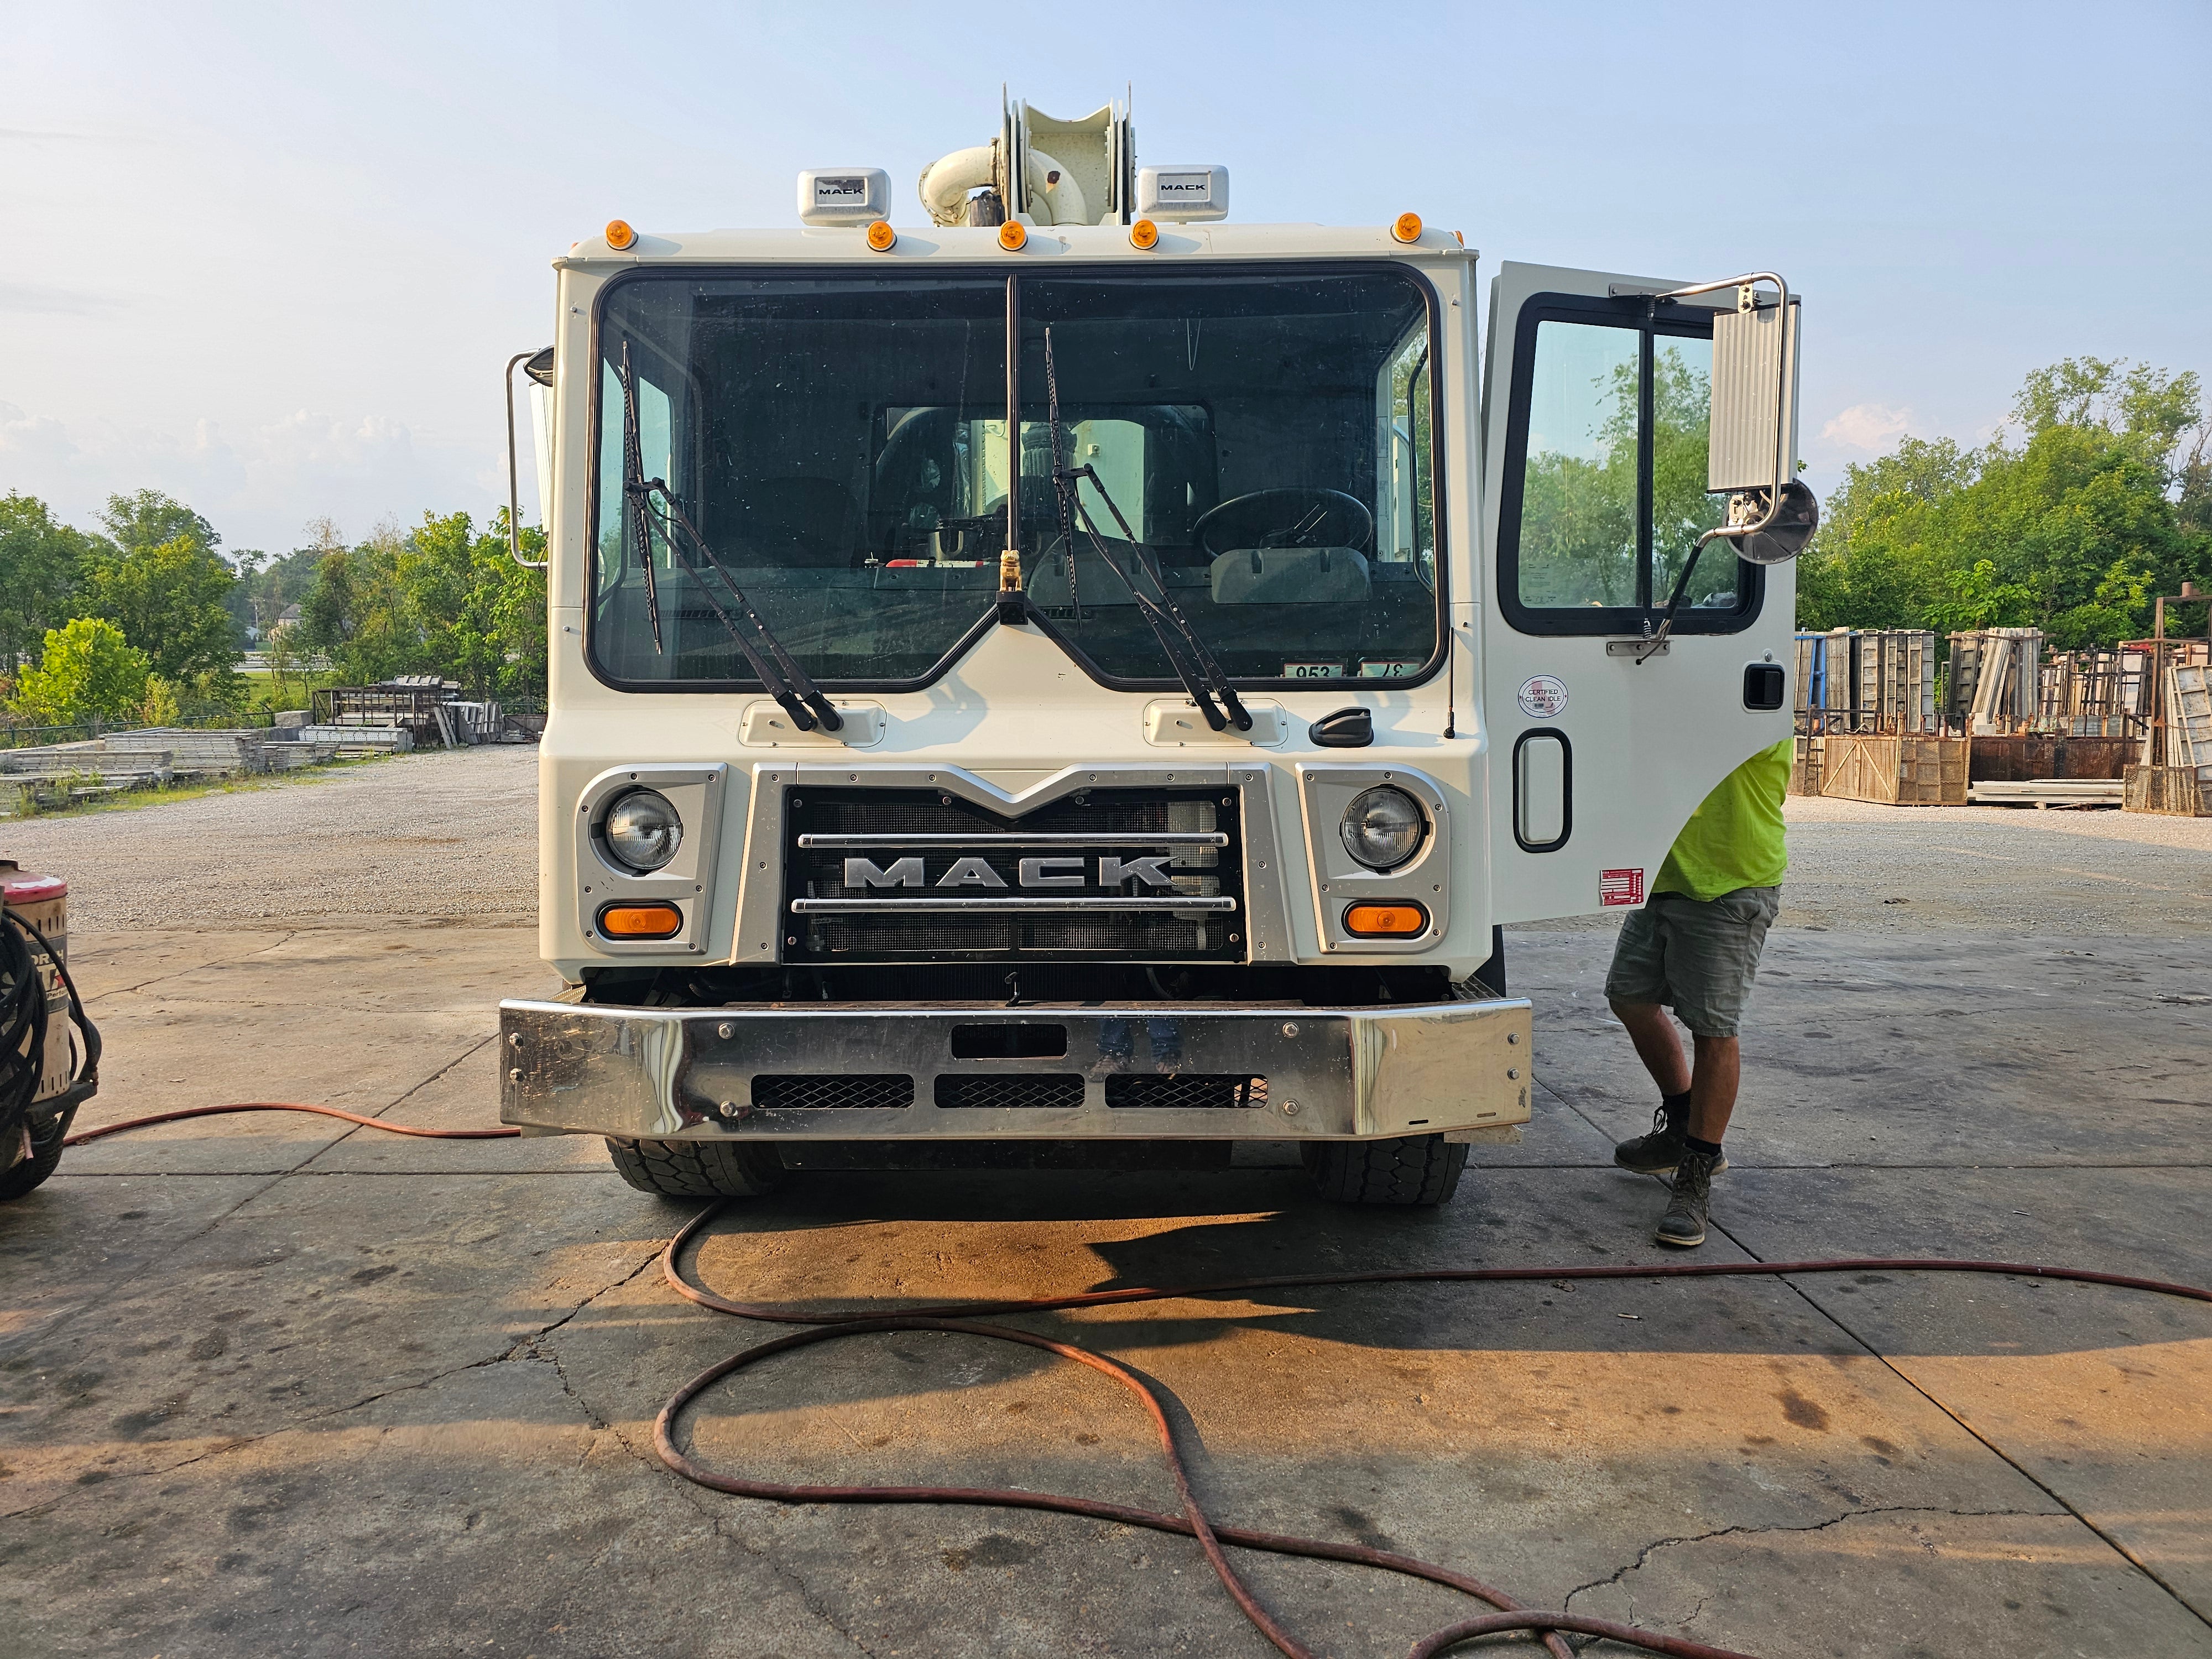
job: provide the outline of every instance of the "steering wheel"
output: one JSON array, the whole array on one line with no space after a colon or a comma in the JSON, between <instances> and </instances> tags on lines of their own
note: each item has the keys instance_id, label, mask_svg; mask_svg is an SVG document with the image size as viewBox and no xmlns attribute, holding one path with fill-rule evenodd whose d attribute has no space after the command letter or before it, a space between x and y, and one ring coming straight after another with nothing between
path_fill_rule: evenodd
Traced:
<instances>
[{"instance_id":1,"label":"steering wheel","mask_svg":"<svg viewBox=\"0 0 2212 1659\"><path fill-rule=\"evenodd\" d=\"M1312 486L1268 488L1231 497L1201 515L1191 528L1194 541L1211 557L1232 550L1278 547L1344 547L1364 550L1373 531L1373 514L1357 497L1337 489Z\"/></svg>"}]
</instances>

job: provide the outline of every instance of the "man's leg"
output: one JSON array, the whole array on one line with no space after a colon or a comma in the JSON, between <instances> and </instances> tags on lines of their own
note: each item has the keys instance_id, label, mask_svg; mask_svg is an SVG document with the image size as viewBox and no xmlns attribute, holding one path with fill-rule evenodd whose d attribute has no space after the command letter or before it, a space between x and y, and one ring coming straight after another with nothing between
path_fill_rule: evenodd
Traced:
<instances>
[{"instance_id":1,"label":"man's leg","mask_svg":"<svg viewBox=\"0 0 2212 1659\"><path fill-rule=\"evenodd\" d=\"M1692 1094L1687 1131L1692 1139L1716 1145L1722 1141L1730 1120L1740 1083L1741 1052L1739 1037L1693 1036L1694 1066L1690 1084ZM1670 1024L1667 1035L1670 1046L1674 1041ZM1641 1039L1638 1042L1639 1053L1644 1051Z\"/></svg>"},{"instance_id":2,"label":"man's leg","mask_svg":"<svg viewBox=\"0 0 2212 1659\"><path fill-rule=\"evenodd\" d=\"M1613 1160L1621 1167L1642 1173L1662 1173L1675 1167L1682 1151L1691 1098L1690 1069L1662 1003L1673 995L1667 977L1667 947L1660 916L1653 907L1632 914L1623 924L1605 988L1610 1006L1629 1032L1640 1058L1659 1087L1662 1099L1650 1133L1616 1145Z\"/></svg>"},{"instance_id":3,"label":"man's leg","mask_svg":"<svg viewBox=\"0 0 2212 1659\"><path fill-rule=\"evenodd\" d=\"M1674 1096L1694 1090L1691 1070L1685 1060L1673 1021L1663 1006L1656 1003L1612 1000L1609 1006L1627 1031L1640 1059L1663 1096Z\"/></svg>"}]
</instances>

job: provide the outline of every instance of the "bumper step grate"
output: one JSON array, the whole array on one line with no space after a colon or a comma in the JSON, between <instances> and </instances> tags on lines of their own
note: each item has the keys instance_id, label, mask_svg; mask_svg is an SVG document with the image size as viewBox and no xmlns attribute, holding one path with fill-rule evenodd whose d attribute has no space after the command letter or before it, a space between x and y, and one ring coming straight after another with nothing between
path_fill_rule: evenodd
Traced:
<instances>
[{"instance_id":1,"label":"bumper step grate","mask_svg":"<svg viewBox=\"0 0 2212 1659\"><path fill-rule=\"evenodd\" d=\"M1184 1109L1265 1108L1267 1103L1267 1081L1264 1076L1183 1073L1180 1074L1129 1074L1109 1077L1105 1081L1105 1101L1109 1108Z\"/></svg>"},{"instance_id":2,"label":"bumper step grate","mask_svg":"<svg viewBox=\"0 0 2212 1659\"><path fill-rule=\"evenodd\" d=\"M756 1109L907 1109L915 1103L914 1078L905 1074L760 1074L752 1079L751 1103Z\"/></svg>"},{"instance_id":3,"label":"bumper step grate","mask_svg":"<svg viewBox=\"0 0 2212 1659\"><path fill-rule=\"evenodd\" d=\"M1085 1102L1084 1077L1070 1073L1019 1073L1012 1074L945 1074L936 1078L935 1099L938 1107L957 1109L1079 1109Z\"/></svg>"}]
</instances>

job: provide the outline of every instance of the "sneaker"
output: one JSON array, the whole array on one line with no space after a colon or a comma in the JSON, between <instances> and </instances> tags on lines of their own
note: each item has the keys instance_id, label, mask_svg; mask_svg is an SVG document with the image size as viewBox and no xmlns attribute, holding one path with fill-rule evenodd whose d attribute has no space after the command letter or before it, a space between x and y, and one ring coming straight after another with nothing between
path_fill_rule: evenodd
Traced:
<instances>
[{"instance_id":1,"label":"sneaker","mask_svg":"<svg viewBox=\"0 0 2212 1659\"><path fill-rule=\"evenodd\" d=\"M1613 1157L1618 1166L1642 1174L1668 1174L1675 1170L1686 1150L1686 1123L1668 1123L1664 1106L1655 1112L1652 1132L1617 1144ZM1724 1153L1713 1166L1716 1173L1727 1168Z\"/></svg>"},{"instance_id":2,"label":"sneaker","mask_svg":"<svg viewBox=\"0 0 2212 1659\"><path fill-rule=\"evenodd\" d=\"M1705 1241L1713 1176L1723 1161L1720 1155L1707 1155L1685 1150L1676 1168L1670 1201L1654 1234L1657 1243L1683 1248L1695 1247Z\"/></svg>"}]
</instances>

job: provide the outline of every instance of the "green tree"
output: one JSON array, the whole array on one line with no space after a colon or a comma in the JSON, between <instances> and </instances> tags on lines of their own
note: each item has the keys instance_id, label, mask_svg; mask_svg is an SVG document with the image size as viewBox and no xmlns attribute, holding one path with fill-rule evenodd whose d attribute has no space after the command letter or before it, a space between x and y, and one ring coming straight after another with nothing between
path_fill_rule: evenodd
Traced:
<instances>
[{"instance_id":1,"label":"green tree","mask_svg":"<svg viewBox=\"0 0 2212 1659\"><path fill-rule=\"evenodd\" d=\"M177 682L228 675L238 654L226 600L235 579L222 557L189 534L181 533L157 544L102 549L91 559L82 593L86 611L115 623L133 646L144 652L164 678Z\"/></svg>"},{"instance_id":2,"label":"green tree","mask_svg":"<svg viewBox=\"0 0 2212 1659\"><path fill-rule=\"evenodd\" d=\"M458 681L475 696L542 691L547 662L543 575L518 567L508 556L503 514L479 532L467 514L426 514L422 524L405 536L386 527L356 547L336 546L324 553L301 609L304 642L327 653L340 677L353 683L371 683L402 673L433 674ZM542 551L542 532L526 530L525 548Z\"/></svg>"},{"instance_id":3,"label":"green tree","mask_svg":"<svg viewBox=\"0 0 2212 1659\"><path fill-rule=\"evenodd\" d=\"M86 534L56 520L43 501L11 492L0 499L0 674L33 656L48 630L60 626L75 613L74 602L94 543Z\"/></svg>"},{"instance_id":4,"label":"green tree","mask_svg":"<svg viewBox=\"0 0 2212 1659\"><path fill-rule=\"evenodd\" d=\"M161 492L149 489L130 495L111 495L101 515L103 526L116 545L126 551L144 550L182 537L213 554L222 539L210 523L195 511Z\"/></svg>"},{"instance_id":5,"label":"green tree","mask_svg":"<svg viewBox=\"0 0 2212 1659\"><path fill-rule=\"evenodd\" d=\"M1804 628L2039 626L2058 649L2106 645L2145 631L2152 592L2172 592L2183 578L2212 575L2212 529L2202 441L2184 457L2183 437L2203 419L2197 376L2168 374L2148 367L2086 358L2067 360L2027 375L2007 429L1979 450L1906 438L1893 454L1848 469L1800 573L1798 621Z\"/></svg>"},{"instance_id":6,"label":"green tree","mask_svg":"<svg viewBox=\"0 0 2212 1659\"><path fill-rule=\"evenodd\" d=\"M145 653L131 647L119 629L104 619L78 618L46 634L40 663L19 674L13 708L34 723L57 725L94 719L124 720L135 714L147 696L150 667Z\"/></svg>"}]
</instances>

